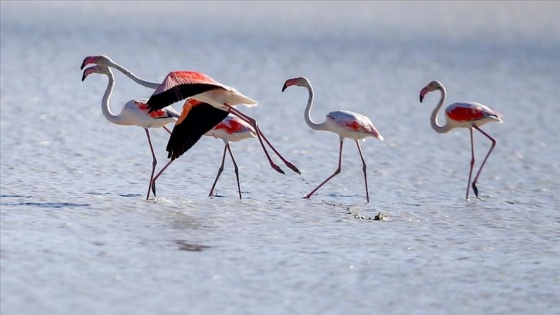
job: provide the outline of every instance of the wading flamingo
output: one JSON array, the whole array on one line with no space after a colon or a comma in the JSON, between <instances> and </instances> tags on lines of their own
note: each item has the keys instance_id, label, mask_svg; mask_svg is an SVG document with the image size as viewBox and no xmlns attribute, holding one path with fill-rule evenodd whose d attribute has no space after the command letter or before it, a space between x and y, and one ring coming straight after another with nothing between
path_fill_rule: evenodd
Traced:
<instances>
[{"instance_id":1,"label":"wading flamingo","mask_svg":"<svg viewBox=\"0 0 560 315\"><path fill-rule=\"evenodd\" d=\"M172 160L177 158L190 149L199 138L213 127L230 113L249 123L255 129L257 137L272 168L280 173L284 174L283 170L273 162L268 153L262 140L263 139L284 163L296 173L301 174L297 167L285 159L272 145L261 131L255 119L237 110L234 106L241 104L250 107L256 105L256 101L244 95L233 88L220 83L203 73L191 71L175 71L169 73L151 96L147 103L149 110L157 110L186 98L190 98L211 106L216 110L210 110L205 106L204 111L196 111L190 112L184 108L182 115L191 117L194 121L207 120L217 121L214 125L206 124L207 129L189 130L194 133L186 133L186 129L172 141L176 129L174 129L167 147L168 155ZM192 110L200 106L191 106ZM204 116L199 117L203 112Z\"/></svg>"},{"instance_id":2,"label":"wading flamingo","mask_svg":"<svg viewBox=\"0 0 560 315\"><path fill-rule=\"evenodd\" d=\"M479 199L476 183L481 171L497 141L478 127L490 122L497 122L502 123L502 115L492 110L488 107L479 103L473 102L460 102L449 105L445 110L445 115L446 121L445 125L439 125L437 121L438 113L444 102L446 97L446 91L443 85L437 81L432 81L421 90L419 97L421 103L426 94L433 91L439 90L441 93L440 101L434 109L431 116L431 127L438 133L445 133L455 128L468 128L470 133L471 147L471 160L468 181L465 198L468 199L469 189L471 185L475 195ZM491 141L491 146L481 165L479 170L471 184L471 178L475 159L474 155L473 128L479 131Z\"/></svg>"},{"instance_id":3,"label":"wading flamingo","mask_svg":"<svg viewBox=\"0 0 560 315\"><path fill-rule=\"evenodd\" d=\"M222 160L217 175L210 191L209 196L212 196L217 182L223 170L226 155L226 151L229 152L234 167L240 199L242 198L239 179L238 168L230 147L230 142L236 142L251 138L256 138L256 132L251 125L236 116L229 114L226 118L219 123L211 130L206 133L205 136L211 136L215 138L220 139L224 142L224 150Z\"/></svg>"},{"instance_id":4,"label":"wading flamingo","mask_svg":"<svg viewBox=\"0 0 560 315\"><path fill-rule=\"evenodd\" d=\"M326 116L326 120L322 123L315 123L311 118L310 112L313 105L313 100L314 94L312 86L308 79L304 77L297 77L288 80L283 84L282 91L291 86L301 86L307 89L309 94L308 101L304 116L305 121L309 127L315 130L326 131L330 131L339 135L340 142L339 153L338 166L335 172L304 197L308 198L327 182L341 172L341 165L343 142L345 138L354 139L356 143L362 161L367 203L369 201L369 197L367 181L366 164L358 141L368 137L372 137L377 139L383 141L384 139L368 117L354 112L342 110L329 112Z\"/></svg>"},{"instance_id":5,"label":"wading flamingo","mask_svg":"<svg viewBox=\"0 0 560 315\"><path fill-rule=\"evenodd\" d=\"M157 163L157 161L150 137L149 128L157 128L161 127L171 134L171 132L165 125L175 122L180 115L176 110L169 106L159 110L148 113L148 109L146 104L146 100L136 99L128 101L122 108L120 114L116 115L111 111L109 103L115 84L114 76L110 68L102 66L91 66L83 71L82 82L92 73L105 74L108 78L108 84L102 99L102 112L106 119L114 124L123 125L132 125L142 127L145 131L152 155L152 169L150 177L150 185L149 185L146 199L148 199L150 194L150 190L153 186L152 181ZM164 168L165 169L172 161L169 161Z\"/></svg>"}]
</instances>

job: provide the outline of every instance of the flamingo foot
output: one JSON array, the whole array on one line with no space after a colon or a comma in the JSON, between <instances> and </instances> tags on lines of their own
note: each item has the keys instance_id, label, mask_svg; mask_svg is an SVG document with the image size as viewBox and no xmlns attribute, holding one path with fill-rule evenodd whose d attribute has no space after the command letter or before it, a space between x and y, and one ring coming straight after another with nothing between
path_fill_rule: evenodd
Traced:
<instances>
[{"instance_id":1,"label":"flamingo foot","mask_svg":"<svg viewBox=\"0 0 560 315\"><path fill-rule=\"evenodd\" d=\"M301 173L297 167L291 163L289 162L284 163L293 171L301 175Z\"/></svg>"},{"instance_id":2,"label":"flamingo foot","mask_svg":"<svg viewBox=\"0 0 560 315\"><path fill-rule=\"evenodd\" d=\"M156 197L156 187L155 182L152 182L151 189L153 193L154 197Z\"/></svg>"},{"instance_id":3,"label":"flamingo foot","mask_svg":"<svg viewBox=\"0 0 560 315\"><path fill-rule=\"evenodd\" d=\"M271 167L277 171L278 172L285 175L285 173L277 164L271 163Z\"/></svg>"},{"instance_id":4,"label":"flamingo foot","mask_svg":"<svg viewBox=\"0 0 560 315\"><path fill-rule=\"evenodd\" d=\"M484 199L480 198L478 194L478 189L476 185L477 184L473 182L472 185L471 185L477 199L482 200L480 201L484 201Z\"/></svg>"}]
</instances>

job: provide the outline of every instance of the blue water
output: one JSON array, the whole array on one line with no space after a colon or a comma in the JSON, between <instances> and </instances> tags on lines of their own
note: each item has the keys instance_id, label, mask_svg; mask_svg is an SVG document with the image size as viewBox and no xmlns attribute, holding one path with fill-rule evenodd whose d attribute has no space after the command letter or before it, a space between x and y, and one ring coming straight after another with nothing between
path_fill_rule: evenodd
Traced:
<instances>
[{"instance_id":1,"label":"blue water","mask_svg":"<svg viewBox=\"0 0 560 315\"><path fill-rule=\"evenodd\" d=\"M4 315L34 314L560 314L560 228L560 163L558 91L560 72L560 4L554 2L140 2L1 2L0 229L0 312ZM142 128L112 125L101 115L100 100L107 83L103 76L92 76L82 83L79 67L85 56L105 54L147 80L157 81L173 70L199 70L257 100L259 106L239 109L256 118L268 138L303 174L295 174L273 157L286 172L284 176L271 169L256 138L231 145L240 171L243 200L239 200L232 165L228 159L217 188L218 197L207 197L220 163L224 143L205 136L158 180L158 198L145 201L152 158ZM504 124L488 124L482 128L498 141L477 184L485 201L464 199L470 156L469 131L462 129L439 135L430 128L429 117L440 96L434 92L418 103L419 90L432 80L440 80L448 90L448 101L478 101L504 114ZM370 139L361 144L367 164L370 202L365 202L362 166L354 143L345 141L342 172L308 200L301 198L337 168L338 135L311 130L302 119L308 93L296 87L280 92L286 78L308 76L315 89L314 121L322 121L327 112L343 108L369 116L386 140ZM111 101L114 112L130 98L148 98L151 92L117 73L115 92ZM151 131L160 167L166 163L167 134L162 129ZM475 132L477 166L489 148L487 139ZM371 220L381 211L386 220Z\"/></svg>"}]
</instances>

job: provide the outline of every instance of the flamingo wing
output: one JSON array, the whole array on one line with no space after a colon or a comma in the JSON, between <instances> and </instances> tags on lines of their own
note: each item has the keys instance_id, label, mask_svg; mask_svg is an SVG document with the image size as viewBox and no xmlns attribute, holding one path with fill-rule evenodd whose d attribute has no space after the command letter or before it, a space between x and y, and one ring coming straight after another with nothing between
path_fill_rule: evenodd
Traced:
<instances>
[{"instance_id":1,"label":"flamingo wing","mask_svg":"<svg viewBox=\"0 0 560 315\"><path fill-rule=\"evenodd\" d=\"M191 71L176 71L168 74L164 80L154 92L149 99L147 103L150 112L156 110L160 109L179 101L189 97L215 89L226 89L228 88L203 73Z\"/></svg>"},{"instance_id":2,"label":"flamingo wing","mask_svg":"<svg viewBox=\"0 0 560 315\"><path fill-rule=\"evenodd\" d=\"M188 100L183 109L181 116L177 121L170 136L167 146L168 158L174 160L190 149L202 136L225 118L228 114L228 112L218 109L206 103L196 102L189 103Z\"/></svg>"},{"instance_id":3,"label":"flamingo wing","mask_svg":"<svg viewBox=\"0 0 560 315\"><path fill-rule=\"evenodd\" d=\"M474 102L460 102L458 103L454 103L448 106L446 110L446 115L452 120L459 122L467 122L480 120L486 118L493 118L500 121L501 114L497 113L486 106L482 104Z\"/></svg>"},{"instance_id":4,"label":"flamingo wing","mask_svg":"<svg viewBox=\"0 0 560 315\"><path fill-rule=\"evenodd\" d=\"M383 138L379 132L368 117L364 115L355 112L340 110L342 111L337 111L331 112L327 115L327 119L331 120L334 123L340 128L348 132L354 132L368 134L378 139L383 140Z\"/></svg>"}]
</instances>

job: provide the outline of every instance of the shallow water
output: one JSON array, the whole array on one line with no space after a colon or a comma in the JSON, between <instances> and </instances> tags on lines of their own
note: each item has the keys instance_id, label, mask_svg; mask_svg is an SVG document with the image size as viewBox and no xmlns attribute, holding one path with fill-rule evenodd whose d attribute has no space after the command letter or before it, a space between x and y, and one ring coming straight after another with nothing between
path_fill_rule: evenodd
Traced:
<instances>
[{"instance_id":1,"label":"shallow water","mask_svg":"<svg viewBox=\"0 0 560 315\"><path fill-rule=\"evenodd\" d=\"M367 314L551 314L558 312L560 199L556 191L560 183L558 107L560 67L560 23L556 17L560 5L554 2L509 3L383 2L158 3L98 2L1 2L1 144L1 194L0 309L2 314ZM220 197L207 197L223 151L222 141L204 137L158 180L158 198L145 201L151 158L142 129L107 123L99 107L107 79L97 75L82 82L79 66L86 55L105 54L144 78L157 81L174 69L199 70L257 100L259 106L240 109L256 118L266 135L284 156L300 168L302 176L292 172L274 157L287 175L271 170L256 138L231 145L240 169L243 200L238 199L233 168L229 159L216 189ZM477 184L485 201L464 199L470 155L468 130L437 134L430 128L429 117L440 96L430 94L419 104L418 91L434 78L445 84L450 102L476 100L504 114L504 124L488 124L482 128L499 141ZM281 92L285 79L303 75L310 79L315 89L314 121L322 121L326 112L346 108L369 116L386 140L369 139L361 144L367 164L371 203L365 203L362 168L354 143L345 141L342 172L309 200L301 198L336 169L338 136L312 130L302 120L308 93L297 86ZM117 73L117 86L111 102L115 111L130 98L147 98L152 93ZM166 133L162 130L151 131L159 160L158 168L166 163ZM490 145L482 135L474 133L478 166ZM369 220L381 211L388 218L382 221Z\"/></svg>"}]
</instances>

